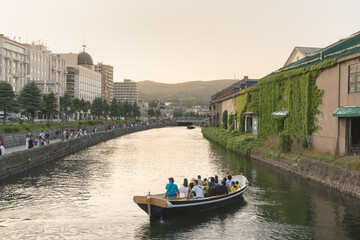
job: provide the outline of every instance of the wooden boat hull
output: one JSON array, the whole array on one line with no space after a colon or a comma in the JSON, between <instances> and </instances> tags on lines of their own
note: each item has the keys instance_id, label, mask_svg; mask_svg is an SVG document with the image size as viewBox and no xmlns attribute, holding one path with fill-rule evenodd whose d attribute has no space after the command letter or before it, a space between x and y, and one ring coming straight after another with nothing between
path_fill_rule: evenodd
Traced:
<instances>
[{"instance_id":1,"label":"wooden boat hull","mask_svg":"<svg viewBox=\"0 0 360 240\"><path fill-rule=\"evenodd\" d=\"M230 194L200 199L182 200L176 199L172 200L168 199L162 199L158 196L142 196L134 197L134 202L143 210L149 215L151 220L160 218L161 217L167 218L179 215L187 214L191 213L192 214L217 209L233 203L237 201L242 198L242 194L248 189L247 179L246 184L239 190L235 192Z\"/></svg>"}]
</instances>

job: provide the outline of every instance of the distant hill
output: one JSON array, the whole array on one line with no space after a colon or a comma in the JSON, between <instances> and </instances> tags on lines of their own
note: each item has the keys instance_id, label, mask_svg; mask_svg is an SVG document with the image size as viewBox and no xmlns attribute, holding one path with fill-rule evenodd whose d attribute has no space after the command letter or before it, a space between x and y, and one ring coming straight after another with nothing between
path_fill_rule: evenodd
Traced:
<instances>
[{"instance_id":1,"label":"distant hill","mask_svg":"<svg viewBox=\"0 0 360 240\"><path fill-rule=\"evenodd\" d=\"M169 101L173 102L177 104L188 106L199 105L208 105L210 101L210 97L217 92L225 88L239 80L229 79L225 79L223 80L201 81L194 81L174 84L170 84L160 83L152 81L144 81L138 82L138 92L140 101L147 101L156 100Z\"/></svg>"}]
</instances>

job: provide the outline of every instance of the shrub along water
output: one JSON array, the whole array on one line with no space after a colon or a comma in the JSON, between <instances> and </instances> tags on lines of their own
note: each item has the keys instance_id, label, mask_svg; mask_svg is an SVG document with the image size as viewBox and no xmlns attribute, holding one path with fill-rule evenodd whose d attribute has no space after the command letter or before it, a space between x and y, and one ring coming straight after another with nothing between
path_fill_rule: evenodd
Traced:
<instances>
[{"instance_id":1,"label":"shrub along water","mask_svg":"<svg viewBox=\"0 0 360 240\"><path fill-rule=\"evenodd\" d=\"M238 131L234 131L226 130L222 128L213 128L207 127L209 128L202 128L202 132L205 137L210 140L216 142L225 147L237 153L247 156L251 154L253 150L256 146L258 142L258 138L254 135L248 133L244 134L239 133Z\"/></svg>"}]
</instances>

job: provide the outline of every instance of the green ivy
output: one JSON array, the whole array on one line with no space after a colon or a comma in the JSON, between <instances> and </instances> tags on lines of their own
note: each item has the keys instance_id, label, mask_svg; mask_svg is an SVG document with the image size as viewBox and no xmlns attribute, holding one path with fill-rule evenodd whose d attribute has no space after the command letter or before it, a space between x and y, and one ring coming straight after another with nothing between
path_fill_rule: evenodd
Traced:
<instances>
[{"instance_id":1,"label":"green ivy","mask_svg":"<svg viewBox=\"0 0 360 240\"><path fill-rule=\"evenodd\" d=\"M316 83L317 78L323 70L331 67L336 64L336 60L328 60L313 66L280 73L264 78L259 81L260 85L259 90L259 100L260 132L265 135L278 134L284 131L289 135L291 139L294 139L306 146L308 136L319 129L316 119L316 115L320 113L318 108L322 102L323 91L317 88ZM288 116L284 119L275 118L271 115L275 110L288 109Z\"/></svg>"},{"instance_id":2,"label":"green ivy","mask_svg":"<svg viewBox=\"0 0 360 240\"><path fill-rule=\"evenodd\" d=\"M227 129L228 125L228 112L229 111L225 110L222 115L222 120L223 128Z\"/></svg>"}]
</instances>

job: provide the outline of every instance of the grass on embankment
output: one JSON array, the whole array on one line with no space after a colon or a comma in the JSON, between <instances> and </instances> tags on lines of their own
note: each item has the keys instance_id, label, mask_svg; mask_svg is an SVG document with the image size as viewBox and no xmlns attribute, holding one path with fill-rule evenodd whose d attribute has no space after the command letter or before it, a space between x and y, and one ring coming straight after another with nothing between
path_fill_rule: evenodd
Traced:
<instances>
[{"instance_id":1,"label":"grass on embankment","mask_svg":"<svg viewBox=\"0 0 360 240\"><path fill-rule=\"evenodd\" d=\"M321 153L306 149L303 149L300 144L296 143L297 142L292 143L290 153L283 153L280 151L279 140L278 136L273 136L265 138L247 133L240 133L235 130L232 131L221 128L216 128L206 127L202 129L203 136L208 139L218 143L230 150L243 155L248 156L252 154L260 154L273 159L280 158L284 158L295 161L301 158L308 158L331 164L336 165L351 170L359 172L360 170L360 156L353 156L341 157L335 156L325 153Z\"/></svg>"},{"instance_id":2,"label":"grass on embankment","mask_svg":"<svg viewBox=\"0 0 360 240\"><path fill-rule=\"evenodd\" d=\"M17 124L9 123L5 125L4 124L0 124L0 133L13 133L24 132L35 131L44 130L57 129L62 127L62 122L37 122L35 123L27 123ZM89 120L87 121L74 121L64 122L64 127L81 126L90 126L106 124L120 124L135 122L135 120L131 121L118 121L114 120L108 121L97 121Z\"/></svg>"}]
</instances>

